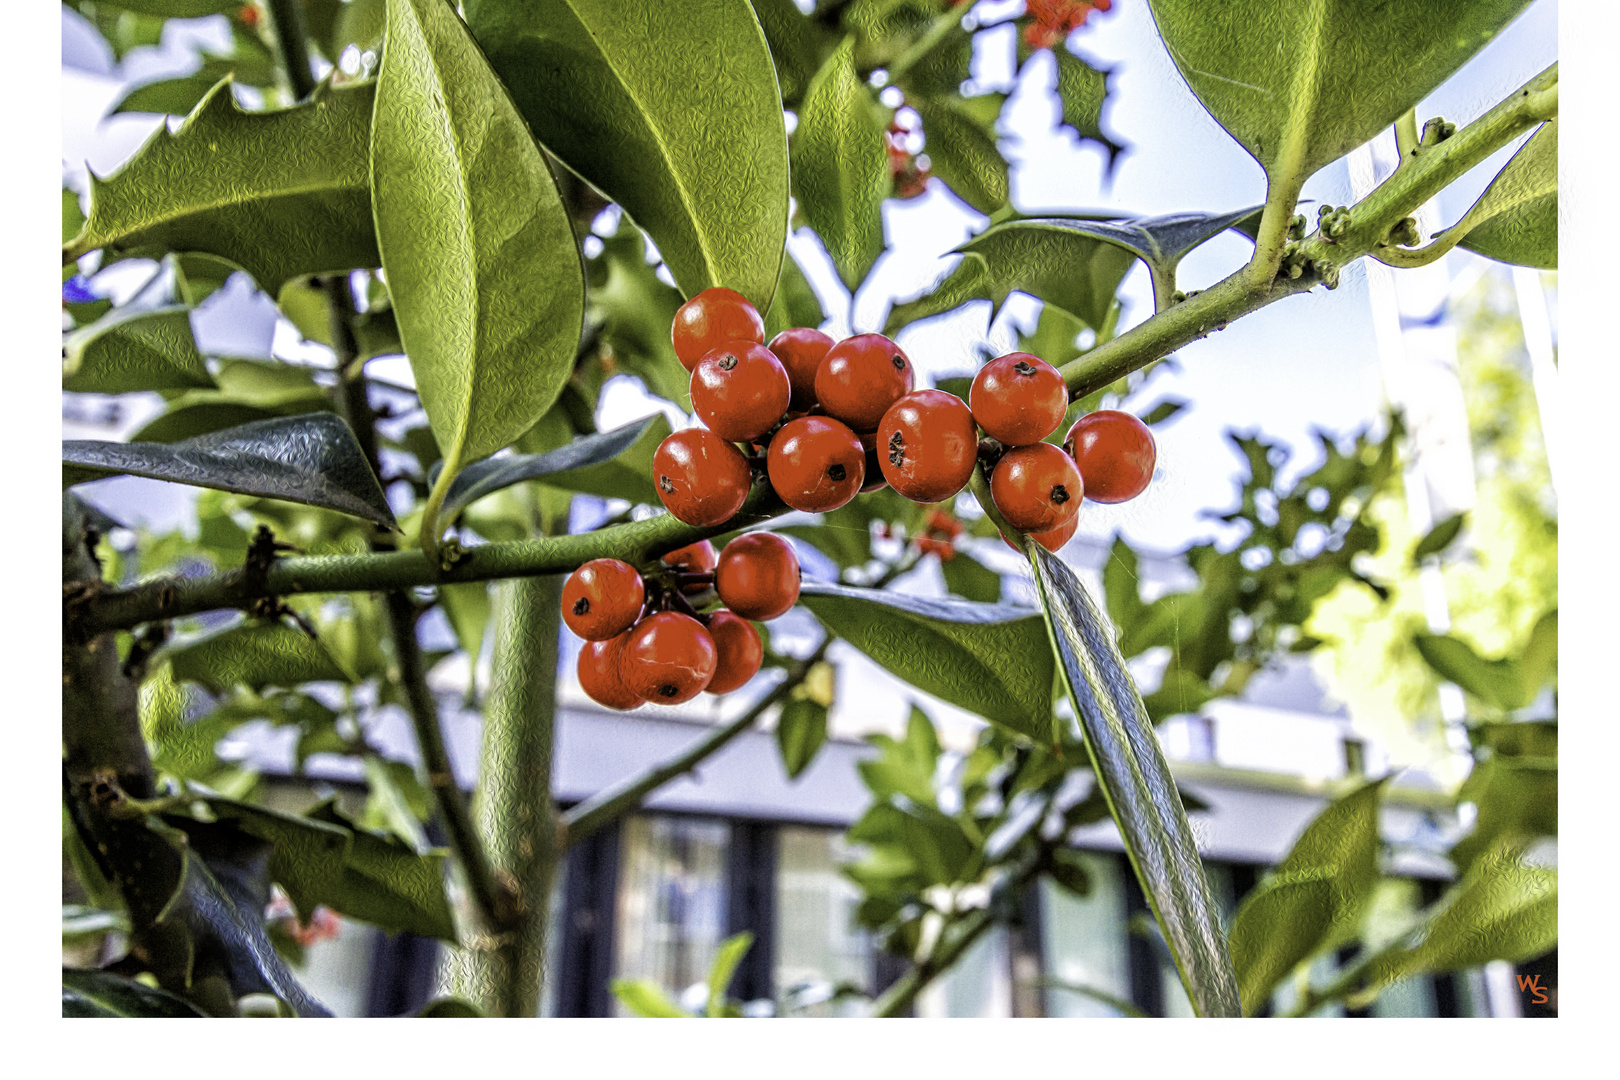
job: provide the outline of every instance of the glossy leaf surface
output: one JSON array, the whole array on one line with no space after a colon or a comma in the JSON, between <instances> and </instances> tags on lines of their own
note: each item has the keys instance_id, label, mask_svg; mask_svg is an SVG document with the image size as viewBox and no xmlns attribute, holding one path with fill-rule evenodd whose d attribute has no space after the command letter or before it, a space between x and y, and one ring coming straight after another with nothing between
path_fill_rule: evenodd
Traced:
<instances>
[{"instance_id":1,"label":"glossy leaf surface","mask_svg":"<svg viewBox=\"0 0 1620 1080\"><path fill-rule=\"evenodd\" d=\"M1476 253L1502 262L1545 269L1556 269L1558 260L1557 181L1558 147L1558 123L1556 117L1539 128L1496 177L1468 215L1476 220L1459 245Z\"/></svg>"},{"instance_id":2,"label":"glossy leaf surface","mask_svg":"<svg viewBox=\"0 0 1620 1080\"><path fill-rule=\"evenodd\" d=\"M683 293L689 297L710 286L726 286L743 293L762 313L769 308L783 255L787 224L789 175L786 132L771 53L748 0L694 0L676 5L659 0L469 0L465 7L471 29L537 137L552 153L619 205L653 238Z\"/></svg>"},{"instance_id":3,"label":"glossy leaf surface","mask_svg":"<svg viewBox=\"0 0 1620 1080\"><path fill-rule=\"evenodd\" d=\"M380 265L370 212L366 150L374 97L373 83L320 88L312 100L289 109L249 113L236 105L225 80L208 94L175 133L161 127L124 167L106 180L92 175L90 209L85 227L63 252L72 258L102 247L112 254L155 257L170 252L201 252L224 258L244 268L273 296L287 279L306 273L343 271Z\"/></svg>"},{"instance_id":4,"label":"glossy leaf surface","mask_svg":"<svg viewBox=\"0 0 1620 1080\"><path fill-rule=\"evenodd\" d=\"M1170 949L1193 1007L1200 1016L1241 1016L1237 983L1221 929L1220 919L1180 797L1140 695L1122 659L1112 630L1078 577L1060 558L1031 542L1029 552L1053 650L1093 760L1096 774L1141 885Z\"/></svg>"},{"instance_id":5,"label":"glossy leaf surface","mask_svg":"<svg viewBox=\"0 0 1620 1080\"><path fill-rule=\"evenodd\" d=\"M195 343L187 307L171 307L153 311L113 315L73 332L64 339L63 390L102 393L212 388L215 384Z\"/></svg>"},{"instance_id":6,"label":"glossy leaf surface","mask_svg":"<svg viewBox=\"0 0 1620 1080\"><path fill-rule=\"evenodd\" d=\"M1235 914L1231 932L1231 951L1245 1014L1252 1015L1269 997L1272 991L1302 960L1355 932L1378 883L1379 803L1383 779L1363 786L1330 804L1306 829L1275 873L1254 890Z\"/></svg>"},{"instance_id":7,"label":"glossy leaf surface","mask_svg":"<svg viewBox=\"0 0 1620 1080\"><path fill-rule=\"evenodd\" d=\"M826 740L828 713L826 706L809 699L793 699L783 706L777 722L777 739L785 771L790 778L797 778L813 760Z\"/></svg>"},{"instance_id":8,"label":"glossy leaf surface","mask_svg":"<svg viewBox=\"0 0 1620 1080\"><path fill-rule=\"evenodd\" d=\"M1112 243L1135 253L1157 274L1172 275L1179 262L1187 253L1255 213L1259 206L1222 214L1184 213L1107 221L1076 219L1042 219L1046 224L1067 229Z\"/></svg>"},{"instance_id":9,"label":"glossy leaf surface","mask_svg":"<svg viewBox=\"0 0 1620 1080\"><path fill-rule=\"evenodd\" d=\"M658 497L651 481L653 453L672 429L663 413L657 413L608 432L583 436L558 449L538 454L517 454L479 462L461 471L453 483L444 503L447 513L490 494L525 481L542 480L549 486L611 498L623 498L655 505Z\"/></svg>"},{"instance_id":10,"label":"glossy leaf surface","mask_svg":"<svg viewBox=\"0 0 1620 1080\"><path fill-rule=\"evenodd\" d=\"M1224 0L1150 0L1151 14L1177 68L1203 106L1262 165L1275 183L1281 176L1295 184L1372 138L1430 93L1488 42L1528 4L1528 0L1396 0L1374 6L1355 0Z\"/></svg>"},{"instance_id":11,"label":"glossy leaf surface","mask_svg":"<svg viewBox=\"0 0 1620 1080\"><path fill-rule=\"evenodd\" d=\"M817 73L804 98L792 144L792 163L795 192L805 218L820 236L844 284L852 290L859 286L884 248L881 204L892 190L884 138L884 125L872 96L854 67L854 38L845 40Z\"/></svg>"},{"instance_id":12,"label":"glossy leaf surface","mask_svg":"<svg viewBox=\"0 0 1620 1080\"><path fill-rule=\"evenodd\" d=\"M62 972L62 1017L135 1017L195 1018L206 1016L188 1001L168 992L109 971L94 969L64 968Z\"/></svg>"},{"instance_id":13,"label":"glossy leaf surface","mask_svg":"<svg viewBox=\"0 0 1620 1080\"><path fill-rule=\"evenodd\" d=\"M1009 605L920 598L887 591L804 582L799 599L828 629L898 677L930 694L1032 738L1047 740L1051 733L1052 660L1038 612Z\"/></svg>"},{"instance_id":14,"label":"glossy leaf surface","mask_svg":"<svg viewBox=\"0 0 1620 1080\"><path fill-rule=\"evenodd\" d=\"M583 317L583 277L574 235L548 167L502 85L453 11L439 0L391 0L371 138L371 184L377 236L402 341L410 358L421 400L446 461L458 466L487 456L514 441L552 406L571 372Z\"/></svg>"},{"instance_id":15,"label":"glossy leaf surface","mask_svg":"<svg viewBox=\"0 0 1620 1080\"><path fill-rule=\"evenodd\" d=\"M975 299L992 302L992 319L1011 292L1020 291L1058 307L1095 329L1103 326L1120 284L1137 256L1132 250L1073 229L1069 219L1028 219L996 225L956 249L965 256L929 293L893 308L887 324L890 333L912 321L949 311Z\"/></svg>"},{"instance_id":16,"label":"glossy leaf surface","mask_svg":"<svg viewBox=\"0 0 1620 1080\"><path fill-rule=\"evenodd\" d=\"M147 442L120 443L88 440L63 442L64 487L107 476L125 474L318 506L393 527L394 520L379 483L349 427L332 413L312 413L299 416L267 419L170 444Z\"/></svg>"},{"instance_id":17,"label":"glossy leaf surface","mask_svg":"<svg viewBox=\"0 0 1620 1080\"><path fill-rule=\"evenodd\" d=\"M235 626L174 648L169 654L175 679L197 682L218 696L239 685L258 692L271 685L292 688L306 682L326 680L348 682L354 679L320 641L311 638L299 628L281 623L249 623Z\"/></svg>"}]
</instances>

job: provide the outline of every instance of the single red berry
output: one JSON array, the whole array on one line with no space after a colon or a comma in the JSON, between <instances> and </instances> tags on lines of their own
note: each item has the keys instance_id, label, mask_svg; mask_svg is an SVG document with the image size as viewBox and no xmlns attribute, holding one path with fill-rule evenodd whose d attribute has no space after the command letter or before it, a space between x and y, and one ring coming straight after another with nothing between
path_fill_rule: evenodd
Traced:
<instances>
[{"instance_id":1,"label":"single red berry","mask_svg":"<svg viewBox=\"0 0 1620 1080\"><path fill-rule=\"evenodd\" d=\"M678 519L690 525L704 527L720 524L735 515L746 499L752 481L748 463L736 446L710 431L693 428L673 433L661 443L654 457L655 483L664 506Z\"/></svg>"},{"instance_id":2,"label":"single red berry","mask_svg":"<svg viewBox=\"0 0 1620 1080\"><path fill-rule=\"evenodd\" d=\"M1062 549L1074 535L1078 528L1080 519L1077 513L1067 524L1046 532L1025 534L1028 538L1034 540L1050 551L1055 553ZM1016 545L1003 534L1001 539L1016 551Z\"/></svg>"},{"instance_id":3,"label":"single red berry","mask_svg":"<svg viewBox=\"0 0 1620 1080\"><path fill-rule=\"evenodd\" d=\"M1028 353L1014 352L992 360L979 371L971 387L969 400L974 419L987 435L1008 446L1028 445L1043 440L1059 427L1067 411L1070 396L1063 378L1053 366Z\"/></svg>"},{"instance_id":4,"label":"single red berry","mask_svg":"<svg viewBox=\"0 0 1620 1080\"><path fill-rule=\"evenodd\" d=\"M770 481L778 495L789 507L808 512L830 511L846 504L859 492L865 481L865 453L857 436L844 424L828 417L808 416L786 423L773 438L767 456L767 469Z\"/></svg>"},{"instance_id":5,"label":"single red berry","mask_svg":"<svg viewBox=\"0 0 1620 1080\"><path fill-rule=\"evenodd\" d=\"M707 539L667 553L662 558L663 564L687 573L697 573L714 570L718 561L718 552L713 543Z\"/></svg>"},{"instance_id":6,"label":"single red berry","mask_svg":"<svg viewBox=\"0 0 1620 1080\"><path fill-rule=\"evenodd\" d=\"M818 330L809 328L794 328L782 331L772 339L768 348L780 361L788 373L792 389L790 408L795 411L806 411L816 404L815 385L816 374L823 359L834 343L832 338Z\"/></svg>"},{"instance_id":7,"label":"single red berry","mask_svg":"<svg viewBox=\"0 0 1620 1080\"><path fill-rule=\"evenodd\" d=\"M815 397L829 415L843 422L856 432L875 432L888 408L896 401L913 389L914 368L906 355L892 340L880 334L861 334L838 342L828 350L815 376Z\"/></svg>"},{"instance_id":8,"label":"single red berry","mask_svg":"<svg viewBox=\"0 0 1620 1080\"><path fill-rule=\"evenodd\" d=\"M577 672L581 687L592 700L606 707L621 711L632 709L644 703L645 699L629 687L624 678L624 654L631 635L626 632L606 641L588 641L582 649L578 661Z\"/></svg>"},{"instance_id":9,"label":"single red berry","mask_svg":"<svg viewBox=\"0 0 1620 1080\"><path fill-rule=\"evenodd\" d=\"M635 624L645 600L645 586L640 574L630 565L617 559L601 558L585 563L572 574L565 584L562 595L562 612L565 623L575 634L589 641L603 641L619 635Z\"/></svg>"},{"instance_id":10,"label":"single red berry","mask_svg":"<svg viewBox=\"0 0 1620 1080\"><path fill-rule=\"evenodd\" d=\"M1008 450L995 467L990 479L991 496L996 508L1011 526L1025 533L1049 532L1064 525L1077 514L1083 494L1081 477L1073 459L1058 447L1043 442Z\"/></svg>"},{"instance_id":11,"label":"single red berry","mask_svg":"<svg viewBox=\"0 0 1620 1080\"><path fill-rule=\"evenodd\" d=\"M707 688L717 669L717 652L714 642L702 624L688 615L665 610L640 622L630 633L624 652L622 668L626 685L649 702L660 704L676 704L690 700Z\"/></svg>"},{"instance_id":12,"label":"single red berry","mask_svg":"<svg viewBox=\"0 0 1620 1080\"><path fill-rule=\"evenodd\" d=\"M763 646L757 631L750 621L729 611L718 611L709 616L708 630L717 651L717 668L706 692L718 695L728 693L746 684L760 669L763 658Z\"/></svg>"},{"instance_id":13,"label":"single red berry","mask_svg":"<svg viewBox=\"0 0 1620 1080\"><path fill-rule=\"evenodd\" d=\"M693 410L710 430L729 442L750 442L772 429L788 410L791 388L787 372L777 357L761 344L733 340L706 354L691 372L690 391Z\"/></svg>"},{"instance_id":14,"label":"single red berry","mask_svg":"<svg viewBox=\"0 0 1620 1080\"><path fill-rule=\"evenodd\" d=\"M721 553L715 579L715 586L722 602L736 614L756 621L769 621L782 615L796 603L800 589L800 567L796 554L788 541L772 533L759 532L744 535L728 543Z\"/></svg>"},{"instance_id":15,"label":"single red berry","mask_svg":"<svg viewBox=\"0 0 1620 1080\"><path fill-rule=\"evenodd\" d=\"M978 441L972 413L962 399L940 390L926 389L904 395L887 410L876 433L881 471L895 492L916 503L933 503L955 496L970 480L977 460Z\"/></svg>"},{"instance_id":16,"label":"single red berry","mask_svg":"<svg viewBox=\"0 0 1620 1080\"><path fill-rule=\"evenodd\" d=\"M1145 490L1152 478L1156 462L1156 445L1150 429L1136 415L1116 410L1102 410L1079 417L1067 433L1064 446L1074 458L1085 484L1085 497L1099 503L1119 503L1134 498Z\"/></svg>"},{"instance_id":17,"label":"single red berry","mask_svg":"<svg viewBox=\"0 0 1620 1080\"><path fill-rule=\"evenodd\" d=\"M704 290L678 309L672 327L672 340L675 352L682 365L690 372L707 353L733 340L764 343L764 324L758 312L748 300L739 293L728 288L714 287Z\"/></svg>"}]
</instances>

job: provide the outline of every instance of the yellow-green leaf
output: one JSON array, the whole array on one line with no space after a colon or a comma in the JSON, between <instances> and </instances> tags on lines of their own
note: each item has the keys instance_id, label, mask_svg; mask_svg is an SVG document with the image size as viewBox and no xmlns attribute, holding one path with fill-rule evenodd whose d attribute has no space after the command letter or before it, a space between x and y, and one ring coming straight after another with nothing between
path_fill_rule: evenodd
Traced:
<instances>
[{"instance_id":1,"label":"yellow-green leaf","mask_svg":"<svg viewBox=\"0 0 1620 1080\"><path fill-rule=\"evenodd\" d=\"M1547 269L1557 269L1558 243L1557 199L1558 123L1556 118L1544 124L1513 156L1467 215L1473 222L1460 246L1501 262Z\"/></svg>"},{"instance_id":2,"label":"yellow-green leaf","mask_svg":"<svg viewBox=\"0 0 1620 1080\"><path fill-rule=\"evenodd\" d=\"M371 143L371 181L378 242L401 338L416 377L418 391L451 476L460 465L491 455L525 432L555 401L572 369L583 317L583 278L575 238L548 167L502 85L451 8L440 0L390 0Z\"/></svg>"},{"instance_id":3,"label":"yellow-green leaf","mask_svg":"<svg viewBox=\"0 0 1620 1080\"><path fill-rule=\"evenodd\" d=\"M1209 113L1263 165L1274 184L1294 185L1367 141L1419 102L1493 38L1528 4L1528 0L1391 0L1376 4L1347 0L1149 0L1157 28L1183 78Z\"/></svg>"},{"instance_id":4,"label":"yellow-green leaf","mask_svg":"<svg viewBox=\"0 0 1620 1080\"><path fill-rule=\"evenodd\" d=\"M202 100L175 133L162 126L123 168L105 180L92 174L90 210L84 228L63 248L65 261L101 248L112 254L156 257L171 252L200 252L224 258L244 268L273 296L290 277L306 273L343 271L379 265L371 219L367 164L367 142L374 97L373 83L321 87L309 101L289 109L247 113L233 101L229 80L223 80Z\"/></svg>"},{"instance_id":5,"label":"yellow-green leaf","mask_svg":"<svg viewBox=\"0 0 1620 1080\"><path fill-rule=\"evenodd\" d=\"M102 393L212 388L215 384L196 345L187 307L171 307L145 312L114 314L72 333L64 340L63 390Z\"/></svg>"},{"instance_id":6,"label":"yellow-green leaf","mask_svg":"<svg viewBox=\"0 0 1620 1080\"><path fill-rule=\"evenodd\" d=\"M652 237L681 290L687 297L713 285L737 289L763 313L770 305L784 248L788 214L787 138L776 78L767 42L748 0L467 0L468 23L538 139L572 169L620 205Z\"/></svg>"}]
</instances>

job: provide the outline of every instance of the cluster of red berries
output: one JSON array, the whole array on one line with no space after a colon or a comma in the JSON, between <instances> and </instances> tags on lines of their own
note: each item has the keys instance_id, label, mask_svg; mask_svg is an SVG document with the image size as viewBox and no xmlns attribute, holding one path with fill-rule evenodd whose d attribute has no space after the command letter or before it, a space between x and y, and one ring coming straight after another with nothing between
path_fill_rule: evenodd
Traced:
<instances>
[{"instance_id":1,"label":"cluster of red berries","mask_svg":"<svg viewBox=\"0 0 1620 1080\"><path fill-rule=\"evenodd\" d=\"M1071 32L1084 25L1092 11L1107 12L1112 7L1111 0L1026 0L1026 13L1031 21L1024 26L1023 37L1026 44L1031 49L1053 48L1064 41Z\"/></svg>"},{"instance_id":2,"label":"cluster of red berries","mask_svg":"<svg viewBox=\"0 0 1620 1080\"><path fill-rule=\"evenodd\" d=\"M1063 448L1045 442L1066 417L1070 393L1057 369L1031 354L1016 352L992 360L978 373L967 401L937 389L913 390L914 366L901 348L882 334L861 334L836 342L816 329L788 329L764 345L764 323L746 299L730 289L710 288L679 308L671 331L675 352L691 373L691 405L704 426L674 433L661 444L654 457L657 490L665 508L682 521L701 528L722 524L740 510L759 469L785 504L805 512L833 511L864 491L887 486L914 502L930 504L952 498L966 486L981 458L988 467L992 502L1008 524L1055 551L1073 535L1083 495L1099 502L1121 502L1140 493L1151 478L1156 457L1152 436L1138 418L1115 410L1087 414L1073 424Z\"/></svg>"},{"instance_id":3,"label":"cluster of red berries","mask_svg":"<svg viewBox=\"0 0 1620 1080\"><path fill-rule=\"evenodd\" d=\"M679 704L705 691L720 695L740 688L760 670L764 648L752 621L774 620L796 604L800 587L800 563L788 542L770 533L752 533L734 539L719 554L708 540L668 553L650 580L624 561L604 557L584 564L564 584L561 613L567 626L587 642L580 654L577 671L582 689L597 703L618 710L632 709L644 703ZM694 606L712 590L726 608L701 614Z\"/></svg>"}]
</instances>

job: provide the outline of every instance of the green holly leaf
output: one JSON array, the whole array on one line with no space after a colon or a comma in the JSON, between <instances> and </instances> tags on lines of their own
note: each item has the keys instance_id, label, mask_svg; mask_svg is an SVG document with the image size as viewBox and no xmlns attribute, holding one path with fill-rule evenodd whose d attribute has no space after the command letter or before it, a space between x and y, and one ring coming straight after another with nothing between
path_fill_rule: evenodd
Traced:
<instances>
[{"instance_id":1,"label":"green holly leaf","mask_svg":"<svg viewBox=\"0 0 1620 1080\"><path fill-rule=\"evenodd\" d=\"M886 331L892 333L908 323L948 311L974 300L990 300L993 320L1010 294L1017 290L1057 307L1095 329L1105 327L1120 284L1137 256L1134 251L1074 228L1074 219L1024 219L996 225L954 250L964 256L958 266L938 282L929 293L892 309Z\"/></svg>"},{"instance_id":2,"label":"green holly leaf","mask_svg":"<svg viewBox=\"0 0 1620 1080\"><path fill-rule=\"evenodd\" d=\"M777 724L777 739L785 771L790 779L795 779L809 766L826 740L828 713L826 706L809 699L793 699L783 706Z\"/></svg>"},{"instance_id":3,"label":"green holly leaf","mask_svg":"<svg viewBox=\"0 0 1620 1080\"><path fill-rule=\"evenodd\" d=\"M84 228L63 248L64 264L100 248L110 256L157 257L169 252L198 252L224 258L247 270L264 289L274 295L285 281L300 274L343 271L379 265L370 207L367 143L374 97L374 84L323 85L310 101L282 111L246 112L235 103L228 79L215 85L175 133L162 126L125 166L106 180L92 174L90 211Z\"/></svg>"},{"instance_id":4,"label":"green holly leaf","mask_svg":"<svg viewBox=\"0 0 1620 1080\"><path fill-rule=\"evenodd\" d=\"M391 0L371 137L372 187L378 242L401 338L414 370L418 393L446 462L445 483L463 466L511 444L553 405L572 371L583 318L583 273L573 232L551 173L503 86L454 12L439 0Z\"/></svg>"},{"instance_id":5,"label":"green holly leaf","mask_svg":"<svg viewBox=\"0 0 1620 1080\"><path fill-rule=\"evenodd\" d=\"M1100 788L1104 792L1134 868L1198 1016L1241 1016L1237 981L1221 930L1221 921L1183 805L1143 703L1107 623L1079 578L1061 559L1034 543L1027 545L1038 592L1059 671L1085 735Z\"/></svg>"},{"instance_id":6,"label":"green holly leaf","mask_svg":"<svg viewBox=\"0 0 1620 1080\"><path fill-rule=\"evenodd\" d=\"M272 685L289 688L313 681L353 682L353 676L321 642L311 638L301 629L281 623L243 623L166 650L175 680L197 682L218 696L243 685L257 693Z\"/></svg>"},{"instance_id":7,"label":"green holly leaf","mask_svg":"<svg viewBox=\"0 0 1620 1080\"><path fill-rule=\"evenodd\" d=\"M109 971L94 969L80 969L64 967L62 971L62 1017L202 1017L206 1015L186 1000L168 992Z\"/></svg>"},{"instance_id":8,"label":"green holly leaf","mask_svg":"<svg viewBox=\"0 0 1620 1080\"><path fill-rule=\"evenodd\" d=\"M656 505L658 496L651 480L653 454L672 429L667 418L660 412L608 432L586 435L547 453L510 455L473 464L459 473L443 503L449 513L495 492L523 482L539 480L560 489Z\"/></svg>"},{"instance_id":9,"label":"green holly leaf","mask_svg":"<svg viewBox=\"0 0 1620 1080\"><path fill-rule=\"evenodd\" d=\"M64 339L63 389L76 392L119 393L136 391L214 388L215 384L196 345L187 307L170 307L151 311L113 314L71 333Z\"/></svg>"},{"instance_id":10,"label":"green holly leaf","mask_svg":"<svg viewBox=\"0 0 1620 1080\"><path fill-rule=\"evenodd\" d=\"M1007 204L1009 197L1009 166L998 149L994 126L1005 96L994 94L971 99L949 96L912 98L907 101L921 117L931 173L941 179L965 202L982 213L990 214ZM975 108L984 108L988 121L975 115Z\"/></svg>"},{"instance_id":11,"label":"green holly leaf","mask_svg":"<svg viewBox=\"0 0 1620 1080\"><path fill-rule=\"evenodd\" d=\"M1380 795L1387 778L1364 785L1328 805L1305 830L1276 872L1248 896L1232 919L1231 950L1245 1014L1250 1015L1269 998L1276 985L1307 958L1354 935L1378 884L1379 818Z\"/></svg>"},{"instance_id":12,"label":"green holly leaf","mask_svg":"<svg viewBox=\"0 0 1620 1080\"><path fill-rule=\"evenodd\" d=\"M1120 154L1127 148L1111 136L1102 125L1101 112L1108 99L1108 81L1113 69L1104 69L1062 48L1053 49L1057 71L1057 90L1063 125L1073 128L1080 139L1097 142L1108 155L1106 172L1111 174Z\"/></svg>"},{"instance_id":13,"label":"green holly leaf","mask_svg":"<svg viewBox=\"0 0 1620 1080\"><path fill-rule=\"evenodd\" d=\"M316 506L363 518L391 528L395 523L383 492L350 428L332 413L313 413L294 417L266 419L168 445L151 442L119 443L89 440L63 442L64 487L112 475L127 474Z\"/></svg>"},{"instance_id":14,"label":"green holly leaf","mask_svg":"<svg viewBox=\"0 0 1620 1080\"><path fill-rule=\"evenodd\" d=\"M820 236L844 284L854 291L860 284L884 249L881 203L892 191L882 117L866 86L854 68L854 38L849 38L831 55L811 83L801 107L792 145L792 168L795 193L805 218Z\"/></svg>"},{"instance_id":15,"label":"green holly leaf","mask_svg":"<svg viewBox=\"0 0 1620 1080\"><path fill-rule=\"evenodd\" d=\"M1150 0L1151 14L1177 68L1203 106L1265 168L1273 186L1294 189L1310 175L1374 137L1429 94L1487 43L1526 6L1529 0L1398 0L1373 7L1351 0L1307 0L1283 5L1270 0L1231 0L1216 5L1201 0Z\"/></svg>"},{"instance_id":16,"label":"green holly leaf","mask_svg":"<svg viewBox=\"0 0 1620 1080\"><path fill-rule=\"evenodd\" d=\"M1052 659L1037 612L1003 604L979 604L958 600L931 600L887 591L805 582L801 588L801 602L830 630L892 673L917 688L1024 735L1044 740L1051 731Z\"/></svg>"},{"instance_id":17,"label":"green holly leaf","mask_svg":"<svg viewBox=\"0 0 1620 1080\"><path fill-rule=\"evenodd\" d=\"M1513 156L1465 217L1471 224L1459 245L1484 256L1505 263L1548 269L1557 269L1558 235L1557 208L1557 118L1543 124Z\"/></svg>"},{"instance_id":18,"label":"green holly leaf","mask_svg":"<svg viewBox=\"0 0 1620 1080\"><path fill-rule=\"evenodd\" d=\"M694 0L674 6L661 0L468 0L465 7L471 29L538 139L572 169L624 209L652 237L682 292L689 296L714 285L737 289L762 312L769 309L784 249L788 217L789 166L782 106L767 40L747 0Z\"/></svg>"}]
</instances>

